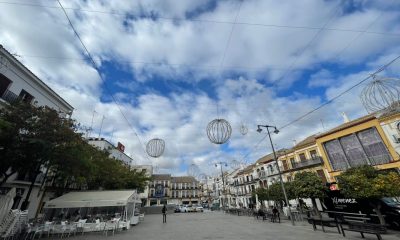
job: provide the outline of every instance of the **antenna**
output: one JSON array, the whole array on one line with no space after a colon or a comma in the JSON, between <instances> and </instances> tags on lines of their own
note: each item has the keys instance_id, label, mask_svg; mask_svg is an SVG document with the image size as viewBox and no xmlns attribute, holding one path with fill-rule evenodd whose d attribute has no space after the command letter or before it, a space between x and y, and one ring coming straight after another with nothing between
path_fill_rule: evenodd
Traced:
<instances>
[{"instance_id":1,"label":"antenna","mask_svg":"<svg viewBox=\"0 0 400 240\"><path fill-rule=\"evenodd\" d=\"M94 116L96 112L94 109L92 115L91 124L89 128L88 127L87 137L89 137L89 134L90 136L92 129L93 131L93 126Z\"/></svg>"},{"instance_id":2,"label":"antenna","mask_svg":"<svg viewBox=\"0 0 400 240\"><path fill-rule=\"evenodd\" d=\"M103 115L100 127L99 134L98 138L100 138L102 130L103 124L105 117L104 115Z\"/></svg>"},{"instance_id":3,"label":"antenna","mask_svg":"<svg viewBox=\"0 0 400 240\"><path fill-rule=\"evenodd\" d=\"M324 124L323 119L320 119L321 124L324 131L325 131L325 127Z\"/></svg>"}]
</instances>

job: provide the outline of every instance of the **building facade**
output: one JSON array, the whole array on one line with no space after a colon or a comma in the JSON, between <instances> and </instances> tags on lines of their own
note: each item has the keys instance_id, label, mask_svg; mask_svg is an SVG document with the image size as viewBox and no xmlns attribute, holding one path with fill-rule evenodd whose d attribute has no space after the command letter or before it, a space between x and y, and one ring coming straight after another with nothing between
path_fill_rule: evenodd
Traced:
<instances>
[{"instance_id":1,"label":"building facade","mask_svg":"<svg viewBox=\"0 0 400 240\"><path fill-rule=\"evenodd\" d=\"M202 190L200 187L200 184L194 177L188 176L173 177L171 174L153 174L152 180L149 184L149 195L148 199L147 206L150 206L168 204L180 205L185 204L191 205L192 204L201 204Z\"/></svg>"},{"instance_id":2,"label":"building facade","mask_svg":"<svg viewBox=\"0 0 400 240\"><path fill-rule=\"evenodd\" d=\"M323 183L330 181L329 176L324 166L324 163L321 156L321 152L316 142L316 135L311 135L298 143L292 148L287 150L285 149L282 153L278 159L279 161L279 165L284 181L292 181L295 177L296 173L304 171L308 171L315 172L321 179Z\"/></svg>"},{"instance_id":3,"label":"building facade","mask_svg":"<svg viewBox=\"0 0 400 240\"><path fill-rule=\"evenodd\" d=\"M67 117L71 115L73 111L73 107L59 95L48 86L35 75L2 46L0 44L0 107L18 101L23 101L38 106L47 106L58 111L63 117ZM15 209L21 207L22 202L26 199L28 190L31 182L25 174L17 173L10 177L4 185L0 187L0 194L4 194L12 188L16 188L17 195L14 198L14 205L11 207ZM42 167L41 172L37 177L28 201L29 201L27 209L29 218L34 218L40 208L40 203L49 200L49 194L43 194L43 190L44 172L47 170Z\"/></svg>"},{"instance_id":4,"label":"building facade","mask_svg":"<svg viewBox=\"0 0 400 240\"><path fill-rule=\"evenodd\" d=\"M400 115L398 111L394 112L371 114L343 124L331 130L318 135L316 138L317 144L321 152L324 162L325 167L329 175L330 181L336 181L336 177L343 171L349 168L362 165L372 165L379 169L393 169L398 171L400 167L399 155L396 150L399 146L394 137L400 132L395 129L400 122Z\"/></svg>"},{"instance_id":5,"label":"building facade","mask_svg":"<svg viewBox=\"0 0 400 240\"><path fill-rule=\"evenodd\" d=\"M125 149L124 145L119 142L117 146L115 146L111 143L103 138L88 138L88 143L102 150L106 150L110 155L111 158L118 160L125 164L127 166L132 166L133 164L133 160L131 157L124 153L124 149Z\"/></svg>"}]
</instances>

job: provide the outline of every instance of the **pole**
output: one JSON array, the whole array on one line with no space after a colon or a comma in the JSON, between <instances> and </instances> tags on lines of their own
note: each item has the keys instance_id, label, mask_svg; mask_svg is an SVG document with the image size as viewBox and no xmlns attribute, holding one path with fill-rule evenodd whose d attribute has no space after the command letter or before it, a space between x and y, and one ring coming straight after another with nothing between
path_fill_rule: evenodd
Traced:
<instances>
[{"instance_id":1,"label":"pole","mask_svg":"<svg viewBox=\"0 0 400 240\"><path fill-rule=\"evenodd\" d=\"M291 212L291 210L289 204L289 203L286 192L284 185L282 175L279 166L275 151L272 141L268 125L267 127L267 131L269 138L270 142L273 152L274 158L278 171L279 176L282 189L283 193L284 193L284 197L288 208L291 221L292 225L295 225L294 222Z\"/></svg>"},{"instance_id":2,"label":"pole","mask_svg":"<svg viewBox=\"0 0 400 240\"><path fill-rule=\"evenodd\" d=\"M222 177L223 188L221 189L223 189L221 201L221 205L224 206L224 199L225 189L225 185L223 173L222 168L222 162L220 162L221 177Z\"/></svg>"},{"instance_id":3,"label":"pole","mask_svg":"<svg viewBox=\"0 0 400 240\"><path fill-rule=\"evenodd\" d=\"M99 134L98 137L99 139L101 136L101 135L103 124L105 118L104 114L102 118Z\"/></svg>"}]
</instances>

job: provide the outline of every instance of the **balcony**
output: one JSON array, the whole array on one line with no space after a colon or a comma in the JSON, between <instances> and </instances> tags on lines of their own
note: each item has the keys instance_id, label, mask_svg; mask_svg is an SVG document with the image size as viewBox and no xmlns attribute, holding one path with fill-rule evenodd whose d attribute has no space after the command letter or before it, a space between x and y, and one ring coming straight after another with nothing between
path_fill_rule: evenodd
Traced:
<instances>
[{"instance_id":1,"label":"balcony","mask_svg":"<svg viewBox=\"0 0 400 240\"><path fill-rule=\"evenodd\" d=\"M265 171L259 171L258 173L258 177L261 178L265 178L267 176Z\"/></svg>"},{"instance_id":2,"label":"balcony","mask_svg":"<svg viewBox=\"0 0 400 240\"><path fill-rule=\"evenodd\" d=\"M322 164L323 162L322 158L319 156L317 157L312 158L314 159L309 159L305 161L298 162L294 162L292 168L293 169L305 168L310 166Z\"/></svg>"},{"instance_id":3,"label":"balcony","mask_svg":"<svg viewBox=\"0 0 400 240\"><path fill-rule=\"evenodd\" d=\"M2 96L1 95L1 99L2 99L7 102L10 103L10 104L15 102L18 101L19 97L18 95L8 90L7 91L6 90Z\"/></svg>"}]
</instances>

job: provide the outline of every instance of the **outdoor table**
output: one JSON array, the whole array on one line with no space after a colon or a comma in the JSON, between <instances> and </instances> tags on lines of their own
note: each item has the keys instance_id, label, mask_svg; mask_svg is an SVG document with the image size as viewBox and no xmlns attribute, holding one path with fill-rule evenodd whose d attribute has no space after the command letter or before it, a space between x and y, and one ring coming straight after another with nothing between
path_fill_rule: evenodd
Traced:
<instances>
[{"instance_id":1,"label":"outdoor table","mask_svg":"<svg viewBox=\"0 0 400 240\"><path fill-rule=\"evenodd\" d=\"M313 229L314 231L317 230L317 226L316 228L317 223L321 223L320 224L322 228L323 232L325 232L325 230L324 226L332 226L332 224L337 228L339 235L341 232L338 223L335 218L319 217L311 217L307 219L313 224Z\"/></svg>"}]
</instances>

